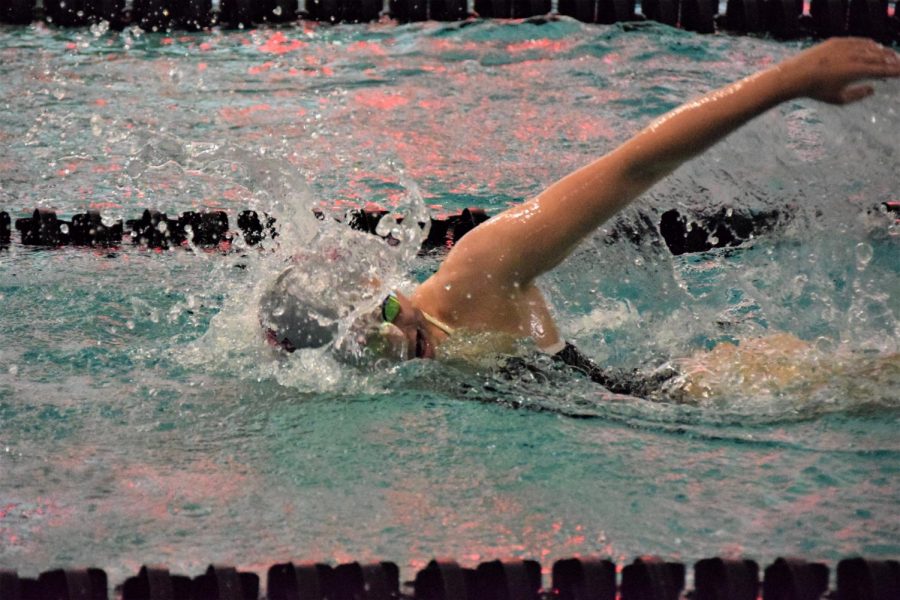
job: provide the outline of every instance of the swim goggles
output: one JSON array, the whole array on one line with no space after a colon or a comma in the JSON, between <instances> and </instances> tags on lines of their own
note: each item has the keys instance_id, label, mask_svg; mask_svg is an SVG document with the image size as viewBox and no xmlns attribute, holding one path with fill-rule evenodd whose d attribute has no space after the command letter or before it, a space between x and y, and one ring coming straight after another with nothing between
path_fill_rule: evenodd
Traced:
<instances>
[{"instance_id":1,"label":"swim goggles","mask_svg":"<svg viewBox=\"0 0 900 600\"><path fill-rule=\"evenodd\" d=\"M394 324L401 311L401 304L395 292L390 292L382 302L381 311L383 322L389 324ZM453 336L454 328L445 323L439 319L420 309L421 317L449 336Z\"/></svg>"},{"instance_id":2,"label":"swim goggles","mask_svg":"<svg viewBox=\"0 0 900 600\"><path fill-rule=\"evenodd\" d=\"M401 304L395 292L392 292L386 296L381 305L381 313L383 321L387 323L393 324L401 312Z\"/></svg>"}]
</instances>

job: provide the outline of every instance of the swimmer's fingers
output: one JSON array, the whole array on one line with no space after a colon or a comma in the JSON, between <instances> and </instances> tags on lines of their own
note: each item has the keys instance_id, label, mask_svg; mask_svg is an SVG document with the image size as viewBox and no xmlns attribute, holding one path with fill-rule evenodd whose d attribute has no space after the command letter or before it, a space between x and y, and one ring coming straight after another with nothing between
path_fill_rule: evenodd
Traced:
<instances>
[{"instance_id":1,"label":"swimmer's fingers","mask_svg":"<svg viewBox=\"0 0 900 600\"><path fill-rule=\"evenodd\" d=\"M900 76L900 54L890 49L876 44L877 49L870 51L863 52L854 57L854 66L858 71L859 77L874 78L879 78L896 77Z\"/></svg>"},{"instance_id":2,"label":"swimmer's fingers","mask_svg":"<svg viewBox=\"0 0 900 600\"><path fill-rule=\"evenodd\" d=\"M886 67L889 71L892 66L895 70L900 63L900 54L890 48L886 47L871 40L853 40L858 42L860 50L854 57L859 62L875 66L879 66Z\"/></svg>"},{"instance_id":3,"label":"swimmer's fingers","mask_svg":"<svg viewBox=\"0 0 900 600\"><path fill-rule=\"evenodd\" d=\"M839 104L847 104L861 100L873 94L875 89L870 85L861 85L859 86L851 86L843 89L834 103Z\"/></svg>"},{"instance_id":4,"label":"swimmer's fingers","mask_svg":"<svg viewBox=\"0 0 900 600\"><path fill-rule=\"evenodd\" d=\"M872 94L874 89L869 85L853 85L862 79L876 79L900 76L900 55L893 51L871 40L858 38L834 38L801 53L785 63L785 68L792 75L797 86L797 95L807 96L827 103L844 104L857 101Z\"/></svg>"}]
</instances>

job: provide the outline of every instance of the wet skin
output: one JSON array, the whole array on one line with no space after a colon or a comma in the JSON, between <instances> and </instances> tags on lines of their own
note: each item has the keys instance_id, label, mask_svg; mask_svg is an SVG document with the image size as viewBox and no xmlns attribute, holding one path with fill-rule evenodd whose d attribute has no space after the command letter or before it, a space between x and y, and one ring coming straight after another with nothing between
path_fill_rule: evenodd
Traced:
<instances>
[{"instance_id":1,"label":"wet skin","mask_svg":"<svg viewBox=\"0 0 900 600\"><path fill-rule=\"evenodd\" d=\"M613 151L551 185L539 195L500 214L472 230L454 246L438 270L408 297L401 297L401 319L396 323L406 338L410 357L433 357L435 349L448 336L422 317L422 310L457 330L500 332L518 338L531 338L539 348L552 353L561 345L560 335L535 279L563 261L585 237L681 164L702 152L755 117L789 99L808 98L837 105L855 102L873 94L873 87L859 81L900 77L900 55L866 38L833 38L767 69L687 103L661 117Z\"/></svg>"}]
</instances>

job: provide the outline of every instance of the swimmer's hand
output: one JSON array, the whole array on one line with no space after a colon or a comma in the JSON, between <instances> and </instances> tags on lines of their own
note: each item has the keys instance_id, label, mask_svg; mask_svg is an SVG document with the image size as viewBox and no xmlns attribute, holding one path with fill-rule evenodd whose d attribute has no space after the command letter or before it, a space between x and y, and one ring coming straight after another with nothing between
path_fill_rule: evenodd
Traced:
<instances>
[{"instance_id":1,"label":"swimmer's hand","mask_svg":"<svg viewBox=\"0 0 900 600\"><path fill-rule=\"evenodd\" d=\"M900 77L900 54L869 39L857 38L833 38L792 57L781 64L780 69L789 79L791 88L797 97L808 97L828 103L841 105L854 102L874 94L874 88L868 84L857 84L860 80L894 77Z\"/></svg>"},{"instance_id":2,"label":"swimmer's hand","mask_svg":"<svg viewBox=\"0 0 900 600\"><path fill-rule=\"evenodd\" d=\"M478 306L481 315L533 314L530 307L543 305L540 299L529 300L522 291L537 295L533 280L558 265L587 235L668 174L754 118L788 100L807 97L838 105L858 101L874 92L865 80L900 76L900 58L897 53L868 39L834 38L802 52L774 66L689 101L658 118L619 147L578 170L563 177L534 198L501 213L469 233L454 246L438 273L428 282L448 307ZM518 299L519 305L512 305L509 299Z\"/></svg>"}]
</instances>

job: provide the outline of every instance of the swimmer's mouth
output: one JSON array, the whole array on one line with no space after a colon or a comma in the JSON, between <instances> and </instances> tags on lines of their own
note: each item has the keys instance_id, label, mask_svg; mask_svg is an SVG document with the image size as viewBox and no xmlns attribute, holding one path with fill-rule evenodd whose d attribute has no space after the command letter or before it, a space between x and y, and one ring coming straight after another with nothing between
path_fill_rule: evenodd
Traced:
<instances>
[{"instance_id":1,"label":"swimmer's mouth","mask_svg":"<svg viewBox=\"0 0 900 600\"><path fill-rule=\"evenodd\" d=\"M416 335L414 353L415 358L434 358L434 349L424 332L421 328L416 328Z\"/></svg>"}]
</instances>

